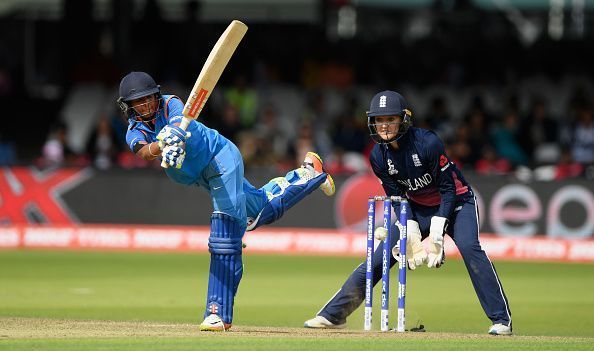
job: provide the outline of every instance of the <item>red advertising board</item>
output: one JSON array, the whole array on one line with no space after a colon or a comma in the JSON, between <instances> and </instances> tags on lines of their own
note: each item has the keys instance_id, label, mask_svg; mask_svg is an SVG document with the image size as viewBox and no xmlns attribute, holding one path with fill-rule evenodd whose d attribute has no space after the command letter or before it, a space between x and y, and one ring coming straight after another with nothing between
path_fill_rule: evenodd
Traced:
<instances>
[{"instance_id":1,"label":"red advertising board","mask_svg":"<svg viewBox=\"0 0 594 351\"><path fill-rule=\"evenodd\" d=\"M94 225L73 225L39 226L23 225L0 227L0 248L6 249L27 248L46 249L160 251L208 252L209 227ZM366 236L360 233L318 229L288 228L260 228L255 231L246 233L244 240L247 246L245 250L246 254L259 253L346 256L360 256L363 260L366 244ZM594 263L594 240L576 240L560 239L504 237L492 235L481 235L482 246L491 259L557 261ZM448 258L461 257L452 240L446 236L445 250Z\"/></svg>"}]
</instances>

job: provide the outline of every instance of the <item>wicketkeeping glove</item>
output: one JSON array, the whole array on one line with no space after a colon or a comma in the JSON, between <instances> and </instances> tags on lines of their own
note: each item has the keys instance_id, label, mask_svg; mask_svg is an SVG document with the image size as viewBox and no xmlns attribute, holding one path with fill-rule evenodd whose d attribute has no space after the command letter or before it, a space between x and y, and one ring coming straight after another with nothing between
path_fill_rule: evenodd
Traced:
<instances>
[{"instance_id":1,"label":"wicketkeeping glove","mask_svg":"<svg viewBox=\"0 0 594 351\"><path fill-rule=\"evenodd\" d=\"M407 220L407 253L408 259L407 259L409 268L413 270L426 262L428 258L427 252L425 250L422 244L422 238L421 233L418 222L413 220Z\"/></svg>"},{"instance_id":2,"label":"wicketkeeping glove","mask_svg":"<svg viewBox=\"0 0 594 351\"><path fill-rule=\"evenodd\" d=\"M432 216L431 221L429 239L429 245L428 262L427 266L430 268L439 268L445 261L445 257L443 244L444 240L443 236L447 228L448 221L447 218L442 217L438 216Z\"/></svg>"},{"instance_id":3,"label":"wicketkeeping glove","mask_svg":"<svg viewBox=\"0 0 594 351\"><path fill-rule=\"evenodd\" d=\"M413 270L421 265L426 262L427 258L427 253L424 248L421 242L422 238L418 222L411 220L407 220L407 261L409 270ZM399 245L396 245L392 250L392 254L398 261L400 260L399 251Z\"/></svg>"},{"instance_id":4,"label":"wicketkeeping glove","mask_svg":"<svg viewBox=\"0 0 594 351\"><path fill-rule=\"evenodd\" d=\"M162 150L168 145L182 147L185 143L187 138L191 137L191 133L185 131L177 126L171 125L167 125L163 127L157 136L157 140L159 141L159 146Z\"/></svg>"},{"instance_id":5,"label":"wicketkeeping glove","mask_svg":"<svg viewBox=\"0 0 594 351\"><path fill-rule=\"evenodd\" d=\"M185 150L180 147L167 145L164 148L162 152L163 163L170 167L174 167L178 169L181 168L185 158Z\"/></svg>"}]
</instances>

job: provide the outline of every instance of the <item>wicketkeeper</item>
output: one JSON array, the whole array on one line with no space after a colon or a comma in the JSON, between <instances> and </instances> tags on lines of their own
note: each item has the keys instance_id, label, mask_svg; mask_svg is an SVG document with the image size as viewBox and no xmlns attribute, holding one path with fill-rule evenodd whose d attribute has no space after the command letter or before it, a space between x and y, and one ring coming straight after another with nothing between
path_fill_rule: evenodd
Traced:
<instances>
[{"instance_id":1,"label":"wicketkeeper","mask_svg":"<svg viewBox=\"0 0 594 351\"><path fill-rule=\"evenodd\" d=\"M367 113L370 136L377 143L370 154L371 166L388 196L406 196L409 200L413 218L407 221L407 249L408 267L412 270L426 263L429 268L437 268L444 264L444 234L450 235L460 252L481 305L492 324L487 332L498 335L512 335L511 314L506 296L494 266L480 246L478 212L475 195L457 167L446 155L443 143L433 131L412 127L412 115L404 98L394 91L384 91L374 95ZM316 317L305 322L305 328L345 328L346 319L363 301L365 294L365 263L362 263L350 276L340 289L318 313ZM374 285L381 279L382 253L381 244L373 254ZM428 237L430 250L425 251L421 241ZM393 247L397 243L398 227L394 226ZM396 257L391 257L390 267L396 263ZM445 292L436 291L435 299Z\"/></svg>"},{"instance_id":2,"label":"wicketkeeper","mask_svg":"<svg viewBox=\"0 0 594 351\"><path fill-rule=\"evenodd\" d=\"M206 309L200 330L221 331L230 328L232 324L234 299L242 276L242 239L246 230L252 230L261 225L271 223L279 218L290 208L319 187L328 197L335 193L333 178L324 171L321 158L313 152L308 152L301 168L288 172L285 177L275 178L258 190L244 178L244 168L242 156L234 144L216 131L193 119L186 131L178 127L182 117L183 103L177 96L161 94L160 89L151 76L143 72L131 72L121 80L118 103L129 123L126 140L131 150L142 159L151 160L161 157L169 167L165 169L167 176L175 182L190 186L201 186L209 192L214 209L211 219L211 231L208 245L211 256Z\"/></svg>"}]
</instances>

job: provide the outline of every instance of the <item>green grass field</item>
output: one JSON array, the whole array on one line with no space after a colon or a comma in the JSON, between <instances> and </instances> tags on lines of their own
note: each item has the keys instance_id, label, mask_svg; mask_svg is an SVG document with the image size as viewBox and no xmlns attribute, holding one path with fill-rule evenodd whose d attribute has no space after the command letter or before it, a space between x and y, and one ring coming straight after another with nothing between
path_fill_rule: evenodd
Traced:
<instances>
[{"instance_id":1,"label":"green grass field","mask_svg":"<svg viewBox=\"0 0 594 351\"><path fill-rule=\"evenodd\" d=\"M336 291L360 260L355 257L314 257L250 255L249 249L244 257L245 271L236 302L234 328L228 333L200 333L197 329L204 308L209 256L202 254L117 253L98 252L0 251L0 350L87 350L110 349L143 350L198 349L204 348L242 350L376 350L403 347L407 350L520 350L594 350L594 265L539 263L495 262L507 293L513 314L515 336L511 337L495 337L485 334L490 322L484 315L461 260L450 260L439 270L422 269L409 273L407 296L407 326L412 327L419 322L425 325L428 333L362 333L362 308L349 318L347 331L322 331L301 329L304 320L311 318ZM376 298L375 327L379 318L379 304ZM391 302L393 311L396 304L394 286ZM391 312L392 325L396 314Z\"/></svg>"}]
</instances>

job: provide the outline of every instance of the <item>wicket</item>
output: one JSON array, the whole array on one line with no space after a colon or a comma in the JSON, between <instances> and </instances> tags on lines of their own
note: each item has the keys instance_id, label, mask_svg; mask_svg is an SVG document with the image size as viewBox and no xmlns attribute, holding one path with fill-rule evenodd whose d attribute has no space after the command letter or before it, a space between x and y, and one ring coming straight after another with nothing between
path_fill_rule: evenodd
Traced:
<instances>
[{"instance_id":1,"label":"wicket","mask_svg":"<svg viewBox=\"0 0 594 351\"><path fill-rule=\"evenodd\" d=\"M406 283L406 271L407 267L406 262L407 227L406 226L409 212L409 205L407 200L401 197L393 196L372 196L368 200L367 235L366 258L366 274L364 330L369 331L372 327L373 275L374 231L375 233L375 209L377 201L383 201L383 226L386 230L387 234L382 246L382 278L381 317L380 319L381 331L389 331L389 319L388 315L389 307L390 260L391 250L391 215L393 203L400 203L399 224L400 236L399 248L400 252L398 294L398 306L397 313L398 317L396 331L401 332L405 332L405 305Z\"/></svg>"}]
</instances>

